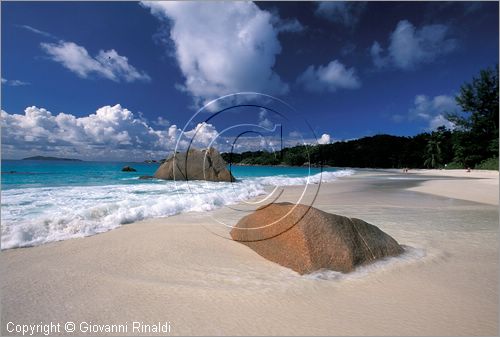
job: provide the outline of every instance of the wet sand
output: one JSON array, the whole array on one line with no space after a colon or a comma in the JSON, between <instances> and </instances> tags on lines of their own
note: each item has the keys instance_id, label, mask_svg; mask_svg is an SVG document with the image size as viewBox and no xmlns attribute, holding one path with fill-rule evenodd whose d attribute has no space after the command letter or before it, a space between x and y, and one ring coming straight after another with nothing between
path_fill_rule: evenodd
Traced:
<instances>
[{"instance_id":1,"label":"wet sand","mask_svg":"<svg viewBox=\"0 0 500 337\"><path fill-rule=\"evenodd\" d=\"M204 213L192 213L134 223L100 235L54 243L32 248L2 251L2 335L8 334L6 323L26 324L73 321L100 324L121 324L142 321L146 324L169 321L172 335L276 335L494 335L498 333L498 171L489 178L445 176L437 171L406 175L396 172L361 171L356 175L321 185L316 198L313 185L301 201L326 211L362 219L376 225L407 247L408 254L359 269L351 275L326 272L303 276L266 260L245 246L225 238L229 229L218 222L233 224L251 207L243 205ZM279 200L296 201L303 191L303 187L287 187ZM468 193L472 186L480 186L481 194Z\"/></svg>"}]
</instances>

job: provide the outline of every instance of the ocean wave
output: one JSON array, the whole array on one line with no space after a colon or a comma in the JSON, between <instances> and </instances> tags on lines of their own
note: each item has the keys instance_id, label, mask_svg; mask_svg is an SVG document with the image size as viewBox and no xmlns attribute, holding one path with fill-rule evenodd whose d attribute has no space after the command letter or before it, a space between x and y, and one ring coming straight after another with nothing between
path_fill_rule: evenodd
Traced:
<instances>
[{"instance_id":1,"label":"ocean wave","mask_svg":"<svg viewBox=\"0 0 500 337\"><path fill-rule=\"evenodd\" d=\"M195 182L183 183L167 182L163 184L149 184L97 186L33 188L2 191L2 229L1 248L5 249L38 245L50 242L87 236L108 231L121 225L149 218L170 216L184 212L195 211L207 211L254 197L264 193L262 186L255 184L205 183Z\"/></svg>"},{"instance_id":2,"label":"ocean wave","mask_svg":"<svg viewBox=\"0 0 500 337\"><path fill-rule=\"evenodd\" d=\"M317 184L321 182L332 182L336 180L340 177L348 176L354 174L354 170L347 169L331 172L327 171L303 177L291 177L284 175L280 175L264 177L260 177L249 179L243 179L246 180L259 183L263 185L274 186L289 186L311 184Z\"/></svg>"},{"instance_id":3,"label":"ocean wave","mask_svg":"<svg viewBox=\"0 0 500 337\"><path fill-rule=\"evenodd\" d=\"M246 179L236 183L195 181L183 182L150 181L135 184L100 186L67 186L14 189L2 191L2 227L1 248L6 249L39 245L50 242L93 235L111 230L125 224L149 218L166 217L185 212L196 212L207 211L233 204L264 194L266 186L271 185L289 186L322 181L333 181L339 177L352 174L351 169L334 172L325 172L307 177L292 177L280 176Z\"/></svg>"}]
</instances>

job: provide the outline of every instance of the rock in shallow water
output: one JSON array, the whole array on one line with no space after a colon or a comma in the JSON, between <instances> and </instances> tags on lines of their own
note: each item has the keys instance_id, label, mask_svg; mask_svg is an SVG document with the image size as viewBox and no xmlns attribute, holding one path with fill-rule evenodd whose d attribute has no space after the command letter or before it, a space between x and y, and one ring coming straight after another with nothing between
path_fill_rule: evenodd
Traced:
<instances>
[{"instance_id":1,"label":"rock in shallow water","mask_svg":"<svg viewBox=\"0 0 500 337\"><path fill-rule=\"evenodd\" d=\"M277 203L264 206L258 209L253 213L242 218L231 231L231 238L248 246L265 258L302 274L309 273L324 268L342 272L351 272L356 266L370 263L382 258L401 254L404 250L393 238L382 231L377 227L359 219L346 217L324 212L313 207L288 203Z\"/></svg>"},{"instance_id":2,"label":"rock in shallow water","mask_svg":"<svg viewBox=\"0 0 500 337\"><path fill-rule=\"evenodd\" d=\"M123 167L121 171L126 172L136 172L137 170L132 167L128 166L124 166L126 167Z\"/></svg>"},{"instance_id":3,"label":"rock in shallow water","mask_svg":"<svg viewBox=\"0 0 500 337\"><path fill-rule=\"evenodd\" d=\"M207 150L199 150L192 148L187 152L177 153L166 160L157 170L154 175L155 178L169 180L197 180L220 181L233 182L235 179L227 168L227 164L219 153L214 147Z\"/></svg>"}]
</instances>

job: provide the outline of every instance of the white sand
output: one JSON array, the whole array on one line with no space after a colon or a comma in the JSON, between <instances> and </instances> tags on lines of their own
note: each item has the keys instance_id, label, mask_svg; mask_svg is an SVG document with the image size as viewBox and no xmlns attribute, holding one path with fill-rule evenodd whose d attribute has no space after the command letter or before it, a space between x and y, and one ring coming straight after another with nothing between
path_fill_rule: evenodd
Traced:
<instances>
[{"instance_id":1,"label":"white sand","mask_svg":"<svg viewBox=\"0 0 500 337\"><path fill-rule=\"evenodd\" d=\"M458 178L462 181L455 180L451 181L447 180L432 180L424 182L422 185L411 189L411 190L425 193L429 193L446 197L479 202L494 205L498 205L499 201L499 191L498 184L499 172L486 170L472 170L470 173L465 170L418 170L409 172L409 174L442 176L448 178ZM463 178L468 178L464 182Z\"/></svg>"},{"instance_id":2,"label":"white sand","mask_svg":"<svg viewBox=\"0 0 500 337\"><path fill-rule=\"evenodd\" d=\"M421 185L417 193L412 186L420 180L407 180L408 176L389 173L366 172L328 184L323 184L314 205L323 210L361 218L378 226L403 244L417 248L411 256L366 268L342 279L317 280L299 275L264 259L245 246L213 234L227 235L227 229L214 224L212 217L232 223L245 214L226 208L207 213L193 213L139 222L96 236L59 242L33 248L2 251L2 334L6 334L5 324L10 321L17 323L62 322L68 321L119 324L134 321L155 322L169 320L174 334L218 335L235 334L404 335L494 335L498 333L498 208L482 201L493 201L492 193L498 194L498 172L491 182L492 189L483 189L487 196L467 195L467 190L479 183L488 186L476 180L442 180L437 194L434 182ZM289 187L283 195L291 201L302 191L300 187ZM476 202L448 198L456 193L463 199L472 199ZM424 253L425 257L417 258L418 253Z\"/></svg>"}]
</instances>

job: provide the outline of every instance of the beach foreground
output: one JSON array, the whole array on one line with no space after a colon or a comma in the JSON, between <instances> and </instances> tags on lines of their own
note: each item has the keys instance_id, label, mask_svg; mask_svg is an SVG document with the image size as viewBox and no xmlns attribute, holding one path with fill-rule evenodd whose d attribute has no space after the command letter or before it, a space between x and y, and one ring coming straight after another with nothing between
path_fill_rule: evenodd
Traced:
<instances>
[{"instance_id":1,"label":"beach foreground","mask_svg":"<svg viewBox=\"0 0 500 337\"><path fill-rule=\"evenodd\" d=\"M245 214L230 208L203 213L191 213L134 223L100 235L52 243L31 248L2 251L2 334L13 334L6 330L6 323L25 324L75 322L77 327L83 322L95 324L129 324L128 334L142 334L132 331L132 321L148 323L170 322L172 335L296 335L494 335L498 333L498 172L473 172L467 175L446 171L421 171L408 174L386 171L359 171L355 175L322 185L313 206L325 211L362 219L379 227L408 249L403 256L362 268L349 275L327 272L303 276L266 260L247 247L225 238L230 229L216 224L213 218L232 224ZM303 189L299 186L288 186L282 197L294 202Z\"/></svg>"}]
</instances>

